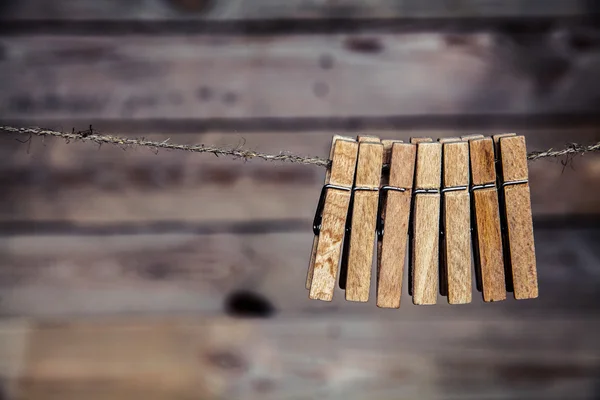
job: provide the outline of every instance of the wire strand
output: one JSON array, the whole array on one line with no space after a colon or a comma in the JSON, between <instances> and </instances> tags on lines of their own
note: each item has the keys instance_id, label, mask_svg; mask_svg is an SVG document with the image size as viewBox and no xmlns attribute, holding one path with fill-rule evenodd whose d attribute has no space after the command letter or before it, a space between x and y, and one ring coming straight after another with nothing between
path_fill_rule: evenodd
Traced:
<instances>
[{"instance_id":1,"label":"wire strand","mask_svg":"<svg viewBox=\"0 0 600 400\"><path fill-rule=\"evenodd\" d=\"M35 127L27 128L20 128L8 126L0 126L0 130L9 133L45 137L55 137L64 139L68 142L77 140L93 142L99 144L108 144L122 146L134 146L147 147L156 150L160 149L186 151L196 153L208 153L217 156L228 156L238 159L248 160L256 158L271 161L287 162L326 167L330 165L330 160L318 157L302 156L283 151L276 154L269 154L241 148L220 147L201 144L180 144L172 143L167 140L160 142L134 138L126 138L117 136L100 134L90 126L89 130L81 131L63 132ZM552 149L530 152L527 156L528 160L533 161L545 158L581 155L600 151L600 142L589 145L582 145L575 143L568 144L565 148L557 150Z\"/></svg>"}]
</instances>

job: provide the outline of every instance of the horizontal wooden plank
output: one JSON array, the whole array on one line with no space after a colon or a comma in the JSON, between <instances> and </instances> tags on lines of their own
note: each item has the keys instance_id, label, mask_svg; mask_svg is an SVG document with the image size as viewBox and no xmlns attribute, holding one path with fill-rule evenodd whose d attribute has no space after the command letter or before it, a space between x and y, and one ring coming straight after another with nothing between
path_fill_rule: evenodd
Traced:
<instances>
[{"instance_id":1,"label":"horizontal wooden plank","mask_svg":"<svg viewBox=\"0 0 600 400\"><path fill-rule=\"evenodd\" d=\"M440 0L428 1L426 5L418 0L371 0L367 1L347 0L333 2L292 0L284 2L273 0L210 1L202 0L140 0L132 3L113 0L99 2L92 0L55 0L51 2L40 0L15 0L9 1L2 15L3 19L34 20L169 20L208 20L229 21L233 20L296 19L329 18L336 17L356 19L367 18L446 18L550 17L579 16L592 12L590 3L583 0L470 0L455 2Z\"/></svg>"},{"instance_id":2,"label":"horizontal wooden plank","mask_svg":"<svg viewBox=\"0 0 600 400\"><path fill-rule=\"evenodd\" d=\"M539 315L587 315L598 311L597 297L600 278L600 254L597 250L598 230L553 230L537 229L535 234L540 286L540 299L528 301L509 300L496 304L484 304L479 293L474 292L473 303L463 306L449 306L445 298L439 297L435 307L417 307L407 302L398 310L377 310L375 303L375 284L371 285L370 301L365 304L345 302L343 290L336 289L332 303L310 301L305 287L306 269L313 238L312 232L308 226L305 232L234 235L230 234L199 235L187 234L86 236L7 236L0 239L0 316L82 316L86 315L192 313L213 315L236 309L226 305L241 290L255 293L276 310L276 315L291 316L295 315L346 314L360 315L396 311L399 318L476 316L489 313ZM408 287L404 284L403 297L408 298Z\"/></svg>"},{"instance_id":3,"label":"horizontal wooden plank","mask_svg":"<svg viewBox=\"0 0 600 400\"><path fill-rule=\"evenodd\" d=\"M18 381L23 372L23 364L26 359L25 353L29 344L30 321L18 319L0 319L0 398L10 400L17 397L16 389L18 385Z\"/></svg>"},{"instance_id":4,"label":"horizontal wooden plank","mask_svg":"<svg viewBox=\"0 0 600 400\"><path fill-rule=\"evenodd\" d=\"M161 151L156 154L151 149L102 146L81 142L66 144L63 140L34 138L26 144L27 136L1 135L0 140L0 183L3 189L0 198L0 223L55 222L101 228L106 226L133 223L149 226L168 223L201 224L217 224L289 221L304 221L307 228L313 216L325 172L322 168L295 164L273 163L255 160L249 162L175 151ZM533 211L536 217L570 214L600 214L599 156L587 155L575 159L565 167L557 160L541 160L529 164ZM284 151L302 155L327 157L332 132L293 132L255 133L246 135L214 132L205 134L147 135L152 140L244 147L274 154ZM526 136L529 150L541 150L563 147L566 142L592 143L600 139L600 132L594 128L576 130L538 130L518 131ZM383 138L407 140L412 136L444 137L476 132L447 130L443 131L369 131ZM3 224L5 234L18 232ZM489 135L500 132L496 130L478 131Z\"/></svg>"},{"instance_id":5,"label":"horizontal wooden plank","mask_svg":"<svg viewBox=\"0 0 600 400\"><path fill-rule=\"evenodd\" d=\"M572 55L566 62L548 46L520 47L498 39L491 33L455 34L420 33L416 34L316 34L281 36L197 35L155 37L135 36L29 36L0 38L4 59L0 66L0 115L5 119L60 122L68 119L191 120L299 118L345 118L356 117L484 115L493 120L493 116L565 113L596 113L595 102L600 90L593 77L600 58L589 55Z\"/></svg>"},{"instance_id":6,"label":"horizontal wooden plank","mask_svg":"<svg viewBox=\"0 0 600 400\"><path fill-rule=\"evenodd\" d=\"M266 322L211 318L118 319L32 323L27 339L21 372L16 382L16 399L122 399L139 398L156 399L231 398L254 399L341 398L347 399L388 398L449 399L464 398L508 398L589 399L595 394L600 350L595 333L600 327L598 317L524 320L507 316L502 318L463 319L443 321L404 321L355 319L339 317L329 319L311 318L280 319ZM5 327L0 323L0 336Z\"/></svg>"}]
</instances>

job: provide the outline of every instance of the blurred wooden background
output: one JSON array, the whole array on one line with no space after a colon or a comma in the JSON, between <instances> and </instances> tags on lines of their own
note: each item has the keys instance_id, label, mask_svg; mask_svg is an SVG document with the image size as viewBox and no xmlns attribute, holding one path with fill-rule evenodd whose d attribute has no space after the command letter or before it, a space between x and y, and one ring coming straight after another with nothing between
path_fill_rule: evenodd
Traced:
<instances>
[{"instance_id":1,"label":"blurred wooden background","mask_svg":"<svg viewBox=\"0 0 600 400\"><path fill-rule=\"evenodd\" d=\"M563 165L559 159L529 164L541 295L538 300L484 304L478 295L470 305L449 307L441 296L436 307L413 307L405 290L401 310L378 310L373 303L348 305L339 291L331 304L309 301L304 282L312 238L311 221L325 171L317 167L237 161L184 153L113 148L39 138L23 143L3 134L0 145L0 399L333 399L600 399L600 245L600 157L590 154ZM590 143L600 140L600 6L594 0L287 0L6 0L0 3L0 124L18 126L34 125L63 130L94 128L102 132L172 141L246 147L268 152L286 151L326 157L332 134L370 133L386 138L435 137L512 131L525 134L531 151L562 147L569 142Z\"/></svg>"}]
</instances>

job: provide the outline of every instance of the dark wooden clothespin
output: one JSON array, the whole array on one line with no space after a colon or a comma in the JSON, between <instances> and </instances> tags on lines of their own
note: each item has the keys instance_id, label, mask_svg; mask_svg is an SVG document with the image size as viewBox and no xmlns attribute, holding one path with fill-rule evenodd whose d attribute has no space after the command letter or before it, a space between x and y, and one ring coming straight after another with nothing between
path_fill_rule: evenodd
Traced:
<instances>
[{"instance_id":1,"label":"dark wooden clothespin","mask_svg":"<svg viewBox=\"0 0 600 400\"><path fill-rule=\"evenodd\" d=\"M377 276L377 306L384 308L400 308L400 303L407 246L414 172L415 167L416 145L394 141L383 141L384 147L384 162L389 165L389 169L383 172L380 193L378 237Z\"/></svg>"},{"instance_id":2,"label":"dark wooden clothespin","mask_svg":"<svg viewBox=\"0 0 600 400\"><path fill-rule=\"evenodd\" d=\"M414 304L421 305L436 304L437 299L439 276L439 236L440 198L441 162L441 143L432 143L430 139L413 138L410 143L417 144L417 149L412 220L411 263L411 289Z\"/></svg>"},{"instance_id":3,"label":"dark wooden clothespin","mask_svg":"<svg viewBox=\"0 0 600 400\"><path fill-rule=\"evenodd\" d=\"M478 281L477 286L483 293L483 299L487 302L506 300L505 276L503 261L503 252L500 219L498 193L496 185L496 175L494 159L494 146L492 138L474 138L469 140L471 175L471 182L473 241L473 247Z\"/></svg>"},{"instance_id":4,"label":"dark wooden clothespin","mask_svg":"<svg viewBox=\"0 0 600 400\"><path fill-rule=\"evenodd\" d=\"M332 300L338 269L352 189L358 152L358 144L354 139L335 135L333 139L330 155L331 165L327 171L324 185L322 189L313 225L313 230L315 234L307 278L306 286L310 291L309 298L327 301Z\"/></svg>"},{"instance_id":5,"label":"dark wooden clothespin","mask_svg":"<svg viewBox=\"0 0 600 400\"><path fill-rule=\"evenodd\" d=\"M516 299L538 298L538 286L531 205L525 136L507 135L497 135L493 137L497 144L499 182L502 188L500 199L504 240L505 269L508 281Z\"/></svg>"},{"instance_id":6,"label":"dark wooden clothespin","mask_svg":"<svg viewBox=\"0 0 600 400\"><path fill-rule=\"evenodd\" d=\"M469 147L468 143L457 138L438 139L442 146L443 161L442 166L442 210L440 244L440 293L448 298L449 304L461 304L470 303L472 298L471 251L470 218L469 171Z\"/></svg>"},{"instance_id":7,"label":"dark wooden clothespin","mask_svg":"<svg viewBox=\"0 0 600 400\"><path fill-rule=\"evenodd\" d=\"M345 285L346 293L346 300L351 301L366 302L369 298L370 287L376 231L378 202L383 160L383 146L380 140L375 137L364 136L358 138L359 144L358 158L354 183L352 190L352 197L349 220L350 224L346 239L348 244L345 250L342 261L342 270L346 268L347 274Z\"/></svg>"}]
</instances>

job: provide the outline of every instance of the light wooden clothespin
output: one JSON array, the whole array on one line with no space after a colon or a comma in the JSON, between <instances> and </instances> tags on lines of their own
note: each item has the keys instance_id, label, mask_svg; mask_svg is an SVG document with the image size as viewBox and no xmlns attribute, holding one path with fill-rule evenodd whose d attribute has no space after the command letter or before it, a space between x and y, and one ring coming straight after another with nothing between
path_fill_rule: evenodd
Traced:
<instances>
[{"instance_id":1,"label":"light wooden clothespin","mask_svg":"<svg viewBox=\"0 0 600 400\"><path fill-rule=\"evenodd\" d=\"M497 187L500 189L498 194L500 211L500 215L501 231L503 247L505 282L506 291L512 293L513 291L513 284L512 273L510 263L510 251L508 239L508 235L506 233L506 215L504 201L504 194L502 188L502 169L500 157L500 146L499 142L502 137L513 137L517 135L514 133L505 133L503 134L499 134L492 136L494 142L495 158L497 181Z\"/></svg>"},{"instance_id":2,"label":"light wooden clothespin","mask_svg":"<svg viewBox=\"0 0 600 400\"><path fill-rule=\"evenodd\" d=\"M441 162L441 143L431 143L431 139L412 138L410 143L417 144L417 150L412 221L411 266L411 289L414 304L421 305L436 304L437 299L439 276L439 240L440 198Z\"/></svg>"},{"instance_id":3,"label":"light wooden clothespin","mask_svg":"<svg viewBox=\"0 0 600 400\"><path fill-rule=\"evenodd\" d=\"M416 152L416 145L394 141L383 141L384 147L384 161L390 168L383 173L380 191L378 238L377 275L377 306L384 308L399 308L401 295L408 236Z\"/></svg>"},{"instance_id":4,"label":"light wooden clothespin","mask_svg":"<svg viewBox=\"0 0 600 400\"><path fill-rule=\"evenodd\" d=\"M315 236L313 244L306 285L310 292L308 296L312 299L331 301L333 296L341 253L354 176L358 153L358 144L354 139L335 135L333 139L330 155L331 165L327 171L324 185L322 189L313 225Z\"/></svg>"},{"instance_id":5,"label":"light wooden clothespin","mask_svg":"<svg viewBox=\"0 0 600 400\"><path fill-rule=\"evenodd\" d=\"M525 137L511 134L494 136L499 151L498 172L502 189L500 199L503 226L505 253L505 263L507 274L507 278L516 299L538 298L538 286L530 193L528 177L527 155Z\"/></svg>"},{"instance_id":6,"label":"light wooden clothespin","mask_svg":"<svg viewBox=\"0 0 600 400\"><path fill-rule=\"evenodd\" d=\"M342 271L346 270L347 274L344 286L344 276L340 277L341 286L346 288L346 300L351 301L366 302L369 298L370 287L376 231L379 190L383 161L383 146L380 140L375 137L364 136L358 138L359 144L358 158L350 208L349 230L347 234L345 249L342 261Z\"/></svg>"},{"instance_id":7,"label":"light wooden clothespin","mask_svg":"<svg viewBox=\"0 0 600 400\"><path fill-rule=\"evenodd\" d=\"M473 218L472 224L473 228L473 246L478 282L478 289L483 291L483 299L487 302L506 300L505 276L503 261L503 251L500 220L498 193L496 185L496 175L494 159L494 146L492 138L471 138L469 142L471 173L471 183Z\"/></svg>"},{"instance_id":8,"label":"light wooden clothespin","mask_svg":"<svg viewBox=\"0 0 600 400\"><path fill-rule=\"evenodd\" d=\"M475 259L475 276L476 288L478 292L482 292L482 286L481 273L480 269L478 265L476 249L472 252ZM479 134L473 134L469 135L464 135L459 138L463 141L468 142L470 141L468 140L481 139L486 136ZM474 223L474 213L472 195L471 197L471 213L470 217L471 223L471 227ZM471 231L472 243L475 243L473 239L474 230L472 228Z\"/></svg>"},{"instance_id":9,"label":"light wooden clothespin","mask_svg":"<svg viewBox=\"0 0 600 400\"><path fill-rule=\"evenodd\" d=\"M440 244L440 291L442 295L447 296L449 304L461 304L470 303L472 298L471 251L470 220L469 169L469 147L468 143L457 138L438 139L442 146L443 161L442 166L442 210Z\"/></svg>"}]
</instances>

